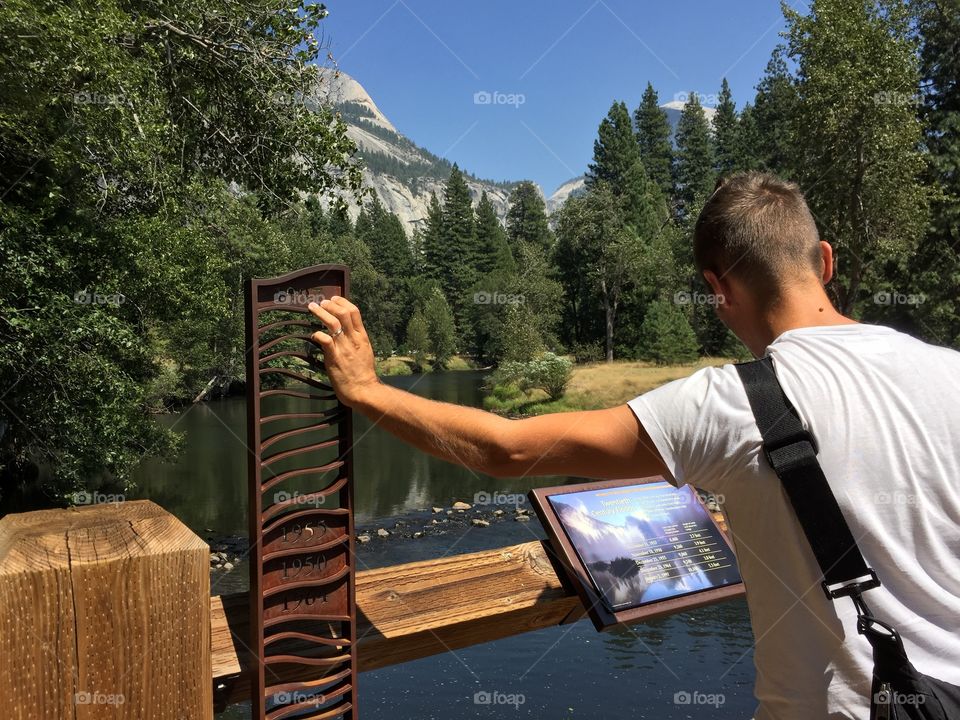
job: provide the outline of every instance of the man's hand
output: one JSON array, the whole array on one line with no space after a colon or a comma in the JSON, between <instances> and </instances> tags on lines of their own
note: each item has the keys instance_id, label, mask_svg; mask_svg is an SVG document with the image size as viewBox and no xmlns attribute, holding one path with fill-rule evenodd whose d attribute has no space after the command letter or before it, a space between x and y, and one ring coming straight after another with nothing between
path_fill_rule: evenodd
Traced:
<instances>
[{"instance_id":1,"label":"man's hand","mask_svg":"<svg viewBox=\"0 0 960 720\"><path fill-rule=\"evenodd\" d=\"M339 399L345 404L352 407L360 402L366 392L380 383L376 373L373 349L363 325L359 309L346 299L337 295L318 304L311 301L307 308L327 327L328 332L318 331L312 336L322 347L326 372Z\"/></svg>"}]
</instances>

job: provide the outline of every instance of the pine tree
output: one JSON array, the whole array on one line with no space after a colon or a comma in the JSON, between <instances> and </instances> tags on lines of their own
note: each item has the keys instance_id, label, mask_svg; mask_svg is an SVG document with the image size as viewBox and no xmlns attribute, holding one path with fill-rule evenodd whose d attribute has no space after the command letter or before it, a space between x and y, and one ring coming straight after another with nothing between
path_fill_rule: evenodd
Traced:
<instances>
[{"instance_id":1,"label":"pine tree","mask_svg":"<svg viewBox=\"0 0 960 720\"><path fill-rule=\"evenodd\" d=\"M511 193L506 221L508 239L511 250L515 252L522 242L547 250L552 246L554 238L548 224L545 203L536 185L528 180L518 184Z\"/></svg>"},{"instance_id":2,"label":"pine tree","mask_svg":"<svg viewBox=\"0 0 960 720\"><path fill-rule=\"evenodd\" d=\"M594 142L593 161L589 166L586 178L587 187L591 187L598 182L606 182L615 194L620 192L629 169L640 157L639 149L633 131L630 115L624 102L615 101L599 126L598 137Z\"/></svg>"},{"instance_id":3,"label":"pine tree","mask_svg":"<svg viewBox=\"0 0 960 720\"><path fill-rule=\"evenodd\" d=\"M443 209L442 243L443 259L442 273L439 279L456 318L456 324L465 337L469 337L467 290L473 286L477 278L476 265L477 261L476 232L473 209L469 189L461 172L455 163L452 169L445 190Z\"/></svg>"},{"instance_id":4,"label":"pine tree","mask_svg":"<svg viewBox=\"0 0 960 720\"><path fill-rule=\"evenodd\" d=\"M346 205L343 203L338 203L333 206L328 215L327 222L330 235L335 239L349 235L354 232L354 226L350 218Z\"/></svg>"},{"instance_id":5,"label":"pine tree","mask_svg":"<svg viewBox=\"0 0 960 720\"><path fill-rule=\"evenodd\" d=\"M641 338L639 353L641 357L661 365L693 362L698 357L698 346L696 337L686 317L677 305L658 299L649 305L641 329Z\"/></svg>"},{"instance_id":6,"label":"pine tree","mask_svg":"<svg viewBox=\"0 0 960 720\"><path fill-rule=\"evenodd\" d=\"M784 56L786 49L782 46L777 46L774 50L765 70L765 74L757 86L753 115L755 121L757 142L755 152L760 167L787 177L793 176L790 163L793 152L793 141L790 134L791 120L795 115L798 101L795 80L789 72Z\"/></svg>"},{"instance_id":7,"label":"pine tree","mask_svg":"<svg viewBox=\"0 0 960 720\"><path fill-rule=\"evenodd\" d=\"M394 214L386 210L378 198L374 197L364 207L359 214L356 224L355 235L370 247L372 261L379 271L391 278L406 278L413 274L413 257L409 241L399 218Z\"/></svg>"},{"instance_id":8,"label":"pine tree","mask_svg":"<svg viewBox=\"0 0 960 720\"><path fill-rule=\"evenodd\" d=\"M715 166L718 173L722 176L743 169L742 147L738 117L730 88L727 79L723 78L718 103L713 121L715 149Z\"/></svg>"},{"instance_id":9,"label":"pine tree","mask_svg":"<svg viewBox=\"0 0 960 720\"><path fill-rule=\"evenodd\" d=\"M709 125L696 93L690 93L690 99L684 107L677 127L676 140L677 145L676 180L678 206L682 218L688 215L694 206L701 202L711 194L714 188L716 176L714 168L714 148Z\"/></svg>"},{"instance_id":10,"label":"pine tree","mask_svg":"<svg viewBox=\"0 0 960 720\"><path fill-rule=\"evenodd\" d=\"M499 267L512 265L512 259L504 230L494 208L484 190L476 209L476 247L477 255L475 265L475 270L478 276L484 275Z\"/></svg>"},{"instance_id":11,"label":"pine tree","mask_svg":"<svg viewBox=\"0 0 960 720\"><path fill-rule=\"evenodd\" d=\"M446 258L443 234L443 209L436 195L432 193L428 209L428 214L423 231L422 240L424 270L427 277L440 283L446 270Z\"/></svg>"},{"instance_id":12,"label":"pine tree","mask_svg":"<svg viewBox=\"0 0 960 720\"><path fill-rule=\"evenodd\" d=\"M759 149L761 140L754 106L750 103L746 103L741 111L739 119L739 132L741 147L741 170L756 170L763 167Z\"/></svg>"},{"instance_id":13,"label":"pine tree","mask_svg":"<svg viewBox=\"0 0 960 720\"><path fill-rule=\"evenodd\" d=\"M636 130L636 136L641 158L648 175L658 186L664 198L670 198L673 193L673 148L671 142L671 128L667 115L659 106L659 96L649 81L634 115Z\"/></svg>"},{"instance_id":14,"label":"pine tree","mask_svg":"<svg viewBox=\"0 0 960 720\"><path fill-rule=\"evenodd\" d=\"M667 206L659 188L648 176L644 164L638 159L627 172L621 196L621 204L624 222L631 227L640 238L649 239L658 234L668 218Z\"/></svg>"}]
</instances>

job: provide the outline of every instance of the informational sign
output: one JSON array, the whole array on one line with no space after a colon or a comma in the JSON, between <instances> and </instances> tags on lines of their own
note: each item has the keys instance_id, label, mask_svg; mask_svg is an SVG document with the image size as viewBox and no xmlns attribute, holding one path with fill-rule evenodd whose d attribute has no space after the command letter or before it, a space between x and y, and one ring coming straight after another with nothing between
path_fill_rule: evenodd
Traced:
<instances>
[{"instance_id":1,"label":"informational sign","mask_svg":"<svg viewBox=\"0 0 960 720\"><path fill-rule=\"evenodd\" d=\"M660 477L641 480L602 482L534 490L530 497L550 537L555 551L581 595L586 608L598 629L704 604L742 593L741 580L732 546L696 492L688 486L678 489Z\"/></svg>"},{"instance_id":2,"label":"informational sign","mask_svg":"<svg viewBox=\"0 0 960 720\"><path fill-rule=\"evenodd\" d=\"M276 278L251 280L246 285L246 341L251 629L252 666L256 674L251 691L253 717L263 720L290 718L356 719L356 624L354 535L352 481L352 417L349 409L339 403L324 374L322 353L312 336L321 327L306 306L334 295L348 296L350 271L342 265L321 265Z\"/></svg>"}]
</instances>

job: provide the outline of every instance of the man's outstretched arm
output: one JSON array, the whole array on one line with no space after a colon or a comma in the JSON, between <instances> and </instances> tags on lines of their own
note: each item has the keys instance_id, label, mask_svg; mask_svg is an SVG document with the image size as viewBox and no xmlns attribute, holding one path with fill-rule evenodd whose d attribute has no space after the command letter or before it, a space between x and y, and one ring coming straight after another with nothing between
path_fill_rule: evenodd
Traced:
<instances>
[{"instance_id":1,"label":"man's outstretched arm","mask_svg":"<svg viewBox=\"0 0 960 720\"><path fill-rule=\"evenodd\" d=\"M513 421L481 410L430 400L381 383L376 375L373 352L358 309L346 299L335 297L309 307L329 330L313 335L323 348L327 373L340 400L413 446L438 457L494 476L567 475L596 478L625 478L661 474L667 470L642 425L626 405L604 410L558 413Z\"/></svg>"}]
</instances>

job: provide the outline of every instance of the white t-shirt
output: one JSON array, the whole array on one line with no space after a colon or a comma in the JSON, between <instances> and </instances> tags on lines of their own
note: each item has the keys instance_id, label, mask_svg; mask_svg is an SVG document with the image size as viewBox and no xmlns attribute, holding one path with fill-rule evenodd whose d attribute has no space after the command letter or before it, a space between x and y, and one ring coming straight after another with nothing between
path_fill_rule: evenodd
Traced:
<instances>
[{"instance_id":1,"label":"white t-shirt","mask_svg":"<svg viewBox=\"0 0 960 720\"><path fill-rule=\"evenodd\" d=\"M911 661L921 672L960 685L960 352L929 345L886 327L854 324L794 329L782 334L768 348L784 391L819 444L819 463L868 564L876 570L883 586L863 595L874 614L899 629ZM704 369L640 396L628 403L656 446L677 485L688 483L722 496L745 585L755 641L757 720L812 720L818 717L867 719L872 672L871 646L856 630L854 604L846 597L830 603L821 589L819 568L778 479L761 454L761 438L736 369L728 365Z\"/></svg>"}]
</instances>

